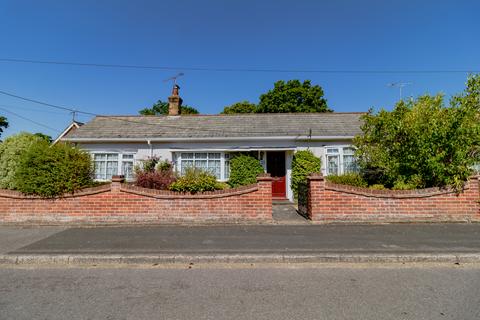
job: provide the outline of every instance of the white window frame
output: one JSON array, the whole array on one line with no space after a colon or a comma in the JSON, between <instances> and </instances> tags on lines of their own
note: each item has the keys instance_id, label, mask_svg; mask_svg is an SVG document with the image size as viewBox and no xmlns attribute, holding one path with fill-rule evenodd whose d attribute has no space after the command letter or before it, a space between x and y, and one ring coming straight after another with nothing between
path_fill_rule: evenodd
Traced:
<instances>
[{"instance_id":1,"label":"white window frame","mask_svg":"<svg viewBox=\"0 0 480 320\"><path fill-rule=\"evenodd\" d=\"M173 156L175 169L178 173L182 173L182 160L186 161L187 160L191 160L195 161L195 157L195 153L207 153L207 162L208 160L208 154L213 153L220 154L220 159L211 159L214 160L220 160L220 179L216 180L223 182L228 181L230 175L226 176L225 166L225 162L230 160L230 152L220 151L197 150L194 151L190 151L174 152ZM182 154L190 154L194 153L194 159L187 158L189 159L183 159Z\"/></svg>"},{"instance_id":2,"label":"white window frame","mask_svg":"<svg viewBox=\"0 0 480 320\"><path fill-rule=\"evenodd\" d=\"M329 175L328 158L328 156L338 156L338 170L337 175L341 175L346 173L345 171L345 167L344 156L348 156L350 154L344 154L344 149L350 148L355 150L354 146L350 145L332 145L330 146L324 146L325 150L323 159L325 164L325 175ZM334 150L332 149L336 149L339 151L335 153L331 152L329 154L329 150Z\"/></svg>"},{"instance_id":3,"label":"white window frame","mask_svg":"<svg viewBox=\"0 0 480 320\"><path fill-rule=\"evenodd\" d=\"M133 157L132 161L124 161L126 162L133 162L133 168L136 165L135 152L126 152L106 151L92 151L94 152L90 152L91 157L94 167L95 165L95 155L104 155L113 154L117 155L117 170L116 175L122 175L122 167L123 161L124 163L123 157L124 155L133 156ZM107 181L111 181L112 180L107 178L101 179L96 179L95 177L95 181L99 181L103 182ZM133 181L134 179L133 174L132 177L126 177L127 182L128 181ZM107 161L106 159L105 162Z\"/></svg>"}]
</instances>

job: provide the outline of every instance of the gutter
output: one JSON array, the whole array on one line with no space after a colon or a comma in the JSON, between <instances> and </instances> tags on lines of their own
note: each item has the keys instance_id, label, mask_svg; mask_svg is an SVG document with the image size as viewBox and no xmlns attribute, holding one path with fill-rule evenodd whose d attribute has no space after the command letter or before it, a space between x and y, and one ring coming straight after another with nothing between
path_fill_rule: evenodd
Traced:
<instances>
[{"instance_id":1,"label":"gutter","mask_svg":"<svg viewBox=\"0 0 480 320\"><path fill-rule=\"evenodd\" d=\"M155 137L147 138L101 138L65 138L62 140L73 142L143 142L147 141L149 145L153 142L181 142L204 141L256 141L260 140L267 141L305 141L316 140L327 141L350 140L354 138L354 136L281 136L273 137L257 136L255 137L193 137L171 138L153 138Z\"/></svg>"}]
</instances>

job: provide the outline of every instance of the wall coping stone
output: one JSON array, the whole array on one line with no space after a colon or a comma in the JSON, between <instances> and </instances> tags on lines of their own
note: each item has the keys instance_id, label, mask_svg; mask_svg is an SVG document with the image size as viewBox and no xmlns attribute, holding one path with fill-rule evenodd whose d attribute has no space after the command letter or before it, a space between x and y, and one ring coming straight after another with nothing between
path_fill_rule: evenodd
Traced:
<instances>
[{"instance_id":1,"label":"wall coping stone","mask_svg":"<svg viewBox=\"0 0 480 320\"><path fill-rule=\"evenodd\" d=\"M327 181L325 184L325 190L328 190L341 192L369 197L380 198L396 198L400 199L409 198L424 198L431 197L439 195L447 194L458 193L457 191L451 188L437 188L439 187L421 189L409 190L377 190L366 188L352 186L332 183ZM469 190L468 182L462 191Z\"/></svg>"},{"instance_id":2,"label":"wall coping stone","mask_svg":"<svg viewBox=\"0 0 480 320\"><path fill-rule=\"evenodd\" d=\"M54 200L59 199L80 197L90 195L107 192L111 191L111 184L104 184L99 186L81 189L72 193L67 193L60 196L55 197L51 198L47 198L35 195L27 195L15 190L0 189L0 197L18 199L29 199L36 200L40 199L45 200Z\"/></svg>"},{"instance_id":3,"label":"wall coping stone","mask_svg":"<svg viewBox=\"0 0 480 320\"><path fill-rule=\"evenodd\" d=\"M128 193L140 195L154 198L163 199L201 199L222 198L249 193L253 192L258 190L258 185L254 184L231 189L220 190L203 192L194 194L186 192L180 192L165 190L159 190L140 187L136 186L132 184L122 184L120 191Z\"/></svg>"}]
</instances>

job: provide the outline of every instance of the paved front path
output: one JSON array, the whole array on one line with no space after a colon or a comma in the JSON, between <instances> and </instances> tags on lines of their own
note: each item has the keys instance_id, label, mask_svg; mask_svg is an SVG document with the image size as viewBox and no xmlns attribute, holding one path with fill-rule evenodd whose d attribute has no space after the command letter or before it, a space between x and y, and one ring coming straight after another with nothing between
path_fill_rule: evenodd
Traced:
<instances>
[{"instance_id":1,"label":"paved front path","mask_svg":"<svg viewBox=\"0 0 480 320\"><path fill-rule=\"evenodd\" d=\"M0 269L0 319L73 319L199 319L275 319L280 320L303 319L330 319L355 320L362 319L403 320L480 319L480 269L454 266L447 268L428 267L410 268L401 267L349 268L341 267L323 268L197 269L194 265L193 269L105 269L101 268L85 269Z\"/></svg>"},{"instance_id":2,"label":"paved front path","mask_svg":"<svg viewBox=\"0 0 480 320\"><path fill-rule=\"evenodd\" d=\"M0 228L0 252L23 254L158 254L166 253L181 254L237 254L260 253L264 254L327 253L384 253L388 254L417 253L480 253L480 224L419 224L413 225L305 225L285 226L281 225L257 226L203 226L189 227L173 226L151 227L117 227L73 228L64 230L52 228L24 229Z\"/></svg>"}]
</instances>

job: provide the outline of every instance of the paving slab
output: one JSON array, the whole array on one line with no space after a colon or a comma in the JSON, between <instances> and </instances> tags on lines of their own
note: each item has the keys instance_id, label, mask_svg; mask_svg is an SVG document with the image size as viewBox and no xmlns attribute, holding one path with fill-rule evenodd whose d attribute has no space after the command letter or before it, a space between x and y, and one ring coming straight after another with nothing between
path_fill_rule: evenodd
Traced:
<instances>
[{"instance_id":1,"label":"paving slab","mask_svg":"<svg viewBox=\"0 0 480 320\"><path fill-rule=\"evenodd\" d=\"M384 254L391 255L414 254L480 254L480 224L393 224L391 225L283 225L259 226L199 226L191 227L179 226L70 228L60 232L56 229L50 229L39 235L40 240L21 247L15 245L9 254L18 255L55 254L59 255L86 254L100 255L105 254L136 254L153 255L157 254L188 255L205 254L209 255L258 254L268 255L323 254ZM24 238L34 239L33 234ZM48 232L52 233L45 237Z\"/></svg>"},{"instance_id":2,"label":"paving slab","mask_svg":"<svg viewBox=\"0 0 480 320\"><path fill-rule=\"evenodd\" d=\"M0 227L0 255L16 249L38 241L54 234L62 231L66 229L65 227Z\"/></svg>"}]
</instances>

